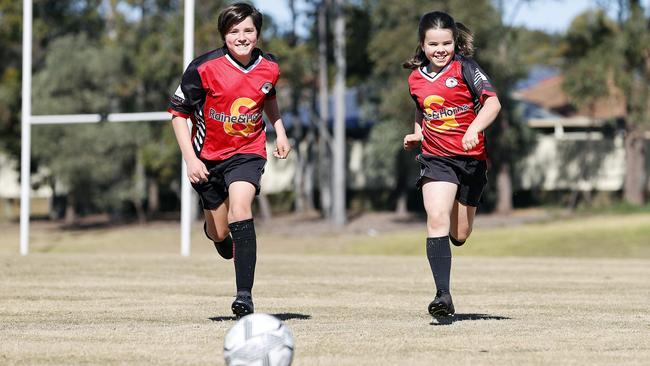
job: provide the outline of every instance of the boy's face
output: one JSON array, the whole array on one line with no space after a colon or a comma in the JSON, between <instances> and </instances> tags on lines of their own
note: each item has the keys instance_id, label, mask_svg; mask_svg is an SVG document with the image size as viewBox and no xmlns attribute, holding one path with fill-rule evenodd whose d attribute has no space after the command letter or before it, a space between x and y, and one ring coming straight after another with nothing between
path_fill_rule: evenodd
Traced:
<instances>
[{"instance_id":1,"label":"boy's face","mask_svg":"<svg viewBox=\"0 0 650 366\"><path fill-rule=\"evenodd\" d=\"M232 26L225 35L225 43L230 53L241 62L242 60L247 64L253 50L257 44L258 34L251 17L249 16L239 23Z\"/></svg>"},{"instance_id":2,"label":"boy's face","mask_svg":"<svg viewBox=\"0 0 650 366\"><path fill-rule=\"evenodd\" d=\"M438 71L448 64L454 54L455 45L452 31L449 29L429 29L425 34L424 42L421 46L427 58L431 63L433 71Z\"/></svg>"}]
</instances>

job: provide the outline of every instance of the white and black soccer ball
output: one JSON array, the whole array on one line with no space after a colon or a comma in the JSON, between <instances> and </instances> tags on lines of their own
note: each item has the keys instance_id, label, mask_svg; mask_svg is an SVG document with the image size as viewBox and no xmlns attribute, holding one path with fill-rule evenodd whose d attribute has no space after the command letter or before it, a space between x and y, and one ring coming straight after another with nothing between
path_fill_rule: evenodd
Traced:
<instances>
[{"instance_id":1,"label":"white and black soccer ball","mask_svg":"<svg viewBox=\"0 0 650 366\"><path fill-rule=\"evenodd\" d=\"M288 366L292 363L294 342L292 333L289 328L276 317L261 313L256 313L245 316L237 321L226 334L224 342L224 354L226 365L231 366Z\"/></svg>"}]
</instances>

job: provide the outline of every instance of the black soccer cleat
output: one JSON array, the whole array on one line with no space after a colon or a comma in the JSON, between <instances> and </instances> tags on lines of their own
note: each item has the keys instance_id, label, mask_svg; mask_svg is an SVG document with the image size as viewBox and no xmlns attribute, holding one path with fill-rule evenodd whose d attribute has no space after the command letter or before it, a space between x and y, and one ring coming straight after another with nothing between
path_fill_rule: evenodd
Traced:
<instances>
[{"instance_id":1,"label":"black soccer cleat","mask_svg":"<svg viewBox=\"0 0 650 366\"><path fill-rule=\"evenodd\" d=\"M229 235L221 242L214 241L208 234L207 229L207 224L208 223L204 222L204 232L206 236L209 239L213 241L215 248L221 257L228 260L233 258L233 242L231 236Z\"/></svg>"},{"instance_id":2,"label":"black soccer cleat","mask_svg":"<svg viewBox=\"0 0 650 366\"><path fill-rule=\"evenodd\" d=\"M445 317L453 315L455 311L451 296L449 291L442 290L438 290L435 299L429 304L428 308L428 312L434 317Z\"/></svg>"},{"instance_id":3,"label":"black soccer cleat","mask_svg":"<svg viewBox=\"0 0 650 366\"><path fill-rule=\"evenodd\" d=\"M237 319L250 314L254 313L254 307L251 295L239 294L234 301L231 306L232 311Z\"/></svg>"}]
</instances>

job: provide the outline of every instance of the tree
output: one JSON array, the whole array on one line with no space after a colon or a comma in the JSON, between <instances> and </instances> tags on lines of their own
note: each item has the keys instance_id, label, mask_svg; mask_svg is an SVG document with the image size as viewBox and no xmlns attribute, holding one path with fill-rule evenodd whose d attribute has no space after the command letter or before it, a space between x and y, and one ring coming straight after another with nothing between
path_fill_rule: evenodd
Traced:
<instances>
[{"instance_id":1,"label":"tree","mask_svg":"<svg viewBox=\"0 0 650 366\"><path fill-rule=\"evenodd\" d=\"M20 114L13 112L20 110L21 82L21 44L22 34L21 30L22 16L22 7L20 2L11 0L0 0L0 137L0 151L7 151L11 156L18 157L20 153L20 139L15 137L20 136Z\"/></svg>"},{"instance_id":2,"label":"tree","mask_svg":"<svg viewBox=\"0 0 650 366\"><path fill-rule=\"evenodd\" d=\"M135 203L141 199L142 193L136 190L137 186L129 183L135 173L134 168L138 165L135 147L139 138L147 139L147 130L139 126L121 126L112 124L92 125L43 126L33 129L33 156L41 164L46 166L52 173L52 186L63 185L67 192L68 204L67 221L74 222L78 209L87 210L94 208L118 211L122 202L129 199ZM114 93L119 83L114 77L120 74L123 56L118 48L99 46L83 34L63 36L51 42L51 50L47 54L45 67L34 75L34 99L34 114L94 113L107 110L112 102L105 96ZM72 48L78 52L69 53Z\"/></svg>"},{"instance_id":3,"label":"tree","mask_svg":"<svg viewBox=\"0 0 650 366\"><path fill-rule=\"evenodd\" d=\"M515 103L512 96L512 92L516 82L524 77L527 71L527 65L522 58L528 52L522 52L525 48L525 30L515 28L506 23L508 17L505 10L503 0L498 0L496 4L496 20L489 24L492 29L491 33L478 33L480 37L490 37L484 40L488 44L478 53L477 58L485 63L496 86L502 108L496 120L486 133L487 137L487 146L490 158L492 173L490 179L496 183L496 197L495 210L499 213L509 213L513 207L513 187L512 178L517 161L528 152L533 145L533 135L515 111Z\"/></svg>"},{"instance_id":4,"label":"tree","mask_svg":"<svg viewBox=\"0 0 650 366\"><path fill-rule=\"evenodd\" d=\"M640 1L635 0L617 1L621 13L617 22L608 19L602 10L582 14L574 20L567 34L566 63L565 71L566 77L564 88L577 105L593 104L601 98L608 96L612 85L618 87L624 95L627 111L625 133L625 145L626 161L623 197L625 201L638 205L643 204L646 179L644 133L650 129L650 119L648 113L648 102L650 95L650 21Z\"/></svg>"}]
</instances>

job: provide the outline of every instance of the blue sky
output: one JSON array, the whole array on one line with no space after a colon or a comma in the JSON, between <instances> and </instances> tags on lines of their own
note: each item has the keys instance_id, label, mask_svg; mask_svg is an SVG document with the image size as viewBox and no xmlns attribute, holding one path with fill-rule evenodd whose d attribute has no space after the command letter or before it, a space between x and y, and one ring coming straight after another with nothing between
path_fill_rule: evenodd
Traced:
<instances>
[{"instance_id":1,"label":"blue sky","mask_svg":"<svg viewBox=\"0 0 650 366\"><path fill-rule=\"evenodd\" d=\"M565 31L575 16L590 8L596 8L598 0L534 0L529 3L525 2L521 5L512 22L515 25L522 25L532 29L542 30L552 32L561 32ZM281 26L286 26L288 22L287 0L253 0L257 7L265 14L271 15ZM508 15L513 13L512 6L518 1L510 0L505 0L504 3L508 4ZM611 16L615 17L614 8L611 8ZM301 2L298 0L299 6Z\"/></svg>"}]
</instances>

